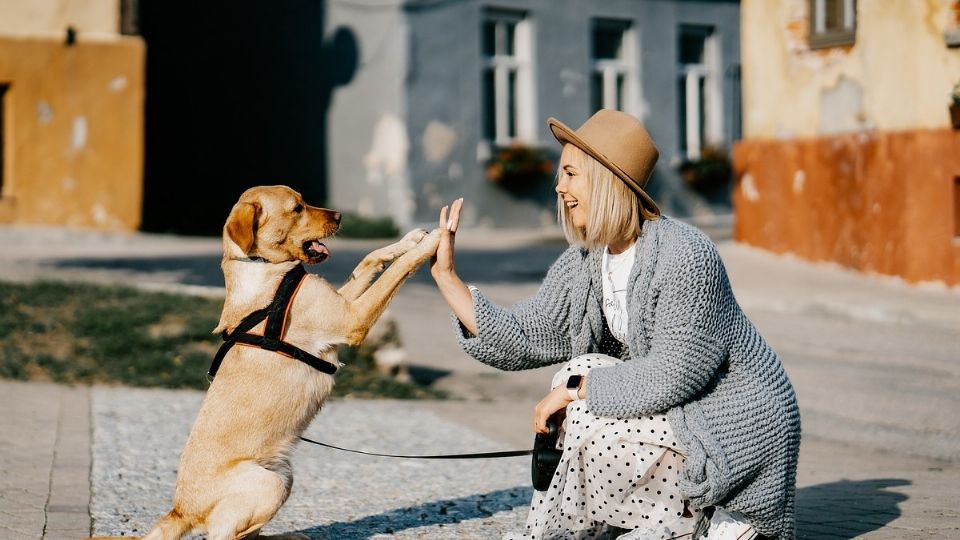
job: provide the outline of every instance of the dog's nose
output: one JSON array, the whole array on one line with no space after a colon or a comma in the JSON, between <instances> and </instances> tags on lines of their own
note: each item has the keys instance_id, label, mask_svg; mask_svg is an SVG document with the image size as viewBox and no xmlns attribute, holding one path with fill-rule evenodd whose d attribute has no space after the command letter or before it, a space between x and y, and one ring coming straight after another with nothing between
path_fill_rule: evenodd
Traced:
<instances>
[{"instance_id":1,"label":"dog's nose","mask_svg":"<svg viewBox=\"0 0 960 540\"><path fill-rule=\"evenodd\" d=\"M333 214L333 218L336 223L339 224L341 220L341 216L342 217L340 212L334 212Z\"/></svg>"}]
</instances>

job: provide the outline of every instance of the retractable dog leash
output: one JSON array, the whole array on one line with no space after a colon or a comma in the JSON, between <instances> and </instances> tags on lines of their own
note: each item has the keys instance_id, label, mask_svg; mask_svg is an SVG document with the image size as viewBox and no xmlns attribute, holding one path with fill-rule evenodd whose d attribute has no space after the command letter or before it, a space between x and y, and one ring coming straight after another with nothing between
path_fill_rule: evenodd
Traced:
<instances>
[{"instance_id":1,"label":"retractable dog leash","mask_svg":"<svg viewBox=\"0 0 960 540\"><path fill-rule=\"evenodd\" d=\"M524 456L533 454L535 449L488 452L460 454L420 455L409 455L391 454L372 452L340 447L303 437L299 437L302 441L316 445L341 451L366 455L392 458L411 459L444 459L448 460L463 459L480 459Z\"/></svg>"},{"instance_id":2,"label":"retractable dog leash","mask_svg":"<svg viewBox=\"0 0 960 540\"><path fill-rule=\"evenodd\" d=\"M236 345L252 346L278 353L302 362L322 372L333 375L337 370L336 366L284 341L286 321L292 301L306 275L305 269L299 263L284 276L272 301L267 307L253 312L243 319L233 332L222 332L224 342L215 356L208 373L210 380L214 378L229 350ZM549 433L536 435L534 449L460 454L406 455L372 452L345 448L301 437L304 442L340 451L372 456L405 459L455 460L464 459L485 459L533 455L532 474L534 486L541 491L547 488L559 462L561 453L556 447L558 431L555 418L551 417L548 421ZM251 330L266 319L263 335L252 334Z\"/></svg>"}]
</instances>

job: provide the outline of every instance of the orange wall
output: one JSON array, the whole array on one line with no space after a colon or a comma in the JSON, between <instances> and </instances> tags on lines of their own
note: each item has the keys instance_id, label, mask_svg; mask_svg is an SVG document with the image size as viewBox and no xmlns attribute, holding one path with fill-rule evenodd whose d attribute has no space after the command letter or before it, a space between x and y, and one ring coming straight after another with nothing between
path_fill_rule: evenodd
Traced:
<instances>
[{"instance_id":1,"label":"orange wall","mask_svg":"<svg viewBox=\"0 0 960 540\"><path fill-rule=\"evenodd\" d=\"M0 84L10 84L6 97L3 191L0 195L0 223L67 225L109 230L133 230L140 225L142 193L144 72L145 44L138 38L120 37L99 41L84 41L82 34L78 43L68 48L60 39L0 38Z\"/></svg>"},{"instance_id":2,"label":"orange wall","mask_svg":"<svg viewBox=\"0 0 960 540\"><path fill-rule=\"evenodd\" d=\"M960 131L946 129L891 132L869 132L789 140L753 140L740 143L733 149L737 180L734 198L736 214L735 239L760 247L817 261L832 261L856 269L901 276L910 281L941 281L953 285L960 284L960 238L955 238L958 197L955 184L960 174Z\"/></svg>"}]
</instances>

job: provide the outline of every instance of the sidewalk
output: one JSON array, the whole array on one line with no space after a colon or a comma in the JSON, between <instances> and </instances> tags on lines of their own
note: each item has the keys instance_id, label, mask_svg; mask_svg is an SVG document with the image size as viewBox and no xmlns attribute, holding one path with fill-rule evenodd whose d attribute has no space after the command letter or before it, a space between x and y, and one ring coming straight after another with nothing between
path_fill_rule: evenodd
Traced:
<instances>
[{"instance_id":1,"label":"sidewalk","mask_svg":"<svg viewBox=\"0 0 960 540\"><path fill-rule=\"evenodd\" d=\"M0 433L0 469L3 473L0 489L0 536L11 540L43 538L54 540L75 540L89 535L91 523L89 513L90 491L89 477L91 458L89 387L71 388L52 384L12 382L0 379Z\"/></svg>"},{"instance_id":2,"label":"sidewalk","mask_svg":"<svg viewBox=\"0 0 960 540\"><path fill-rule=\"evenodd\" d=\"M960 538L960 489L960 361L960 290L933 285L907 286L893 278L867 277L829 265L811 264L722 241L719 246L739 302L783 360L798 392L805 427L797 485L799 538ZM44 384L0 381L0 455L4 473L0 503L0 530L9 538L78 538L88 530L90 456L93 452L93 505L106 513L126 507L137 520L152 520L151 508L166 505L171 492L155 483L170 482L198 393L70 388ZM406 463L391 493L377 493L373 481L396 463L377 464L304 448L298 452L295 494L277 522L328 538L499 538L499 532L520 522L530 493L526 460L442 467ZM530 443L530 411L545 391L551 370L503 374L474 361L458 350L449 329L449 314L423 270L401 290L391 307L414 368L442 376L435 383L468 400L439 402L338 402L321 413L313 429L332 438L349 418L377 418L378 428L345 433L364 448L381 449L413 444L405 433L419 428L416 451L469 443L491 449L527 447ZM0 275L4 279L79 279L218 294L220 240L138 234L117 236L57 231L0 230ZM491 299L508 305L533 293L546 265L564 248L555 232L466 231L457 238L462 269ZM171 435L151 443L131 443L158 423L131 414L140 399L181 422ZM332 240L333 265L320 267L327 276L346 271L366 252L384 242ZM127 481L95 476L112 448L116 459L134 458ZM460 469L482 473L465 487ZM346 467L331 477L318 463ZM155 471L153 480L136 481L140 469ZM102 437L112 431L130 429L111 442ZM327 515L317 509L336 505Z\"/></svg>"}]
</instances>

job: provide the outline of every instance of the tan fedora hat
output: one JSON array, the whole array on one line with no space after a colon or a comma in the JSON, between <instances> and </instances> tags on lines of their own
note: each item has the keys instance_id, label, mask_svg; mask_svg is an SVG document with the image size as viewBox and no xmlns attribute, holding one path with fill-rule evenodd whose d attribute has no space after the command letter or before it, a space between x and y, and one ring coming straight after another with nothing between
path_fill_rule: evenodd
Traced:
<instances>
[{"instance_id":1,"label":"tan fedora hat","mask_svg":"<svg viewBox=\"0 0 960 540\"><path fill-rule=\"evenodd\" d=\"M660 215L660 210L654 201L644 190L658 160L659 152L640 120L629 114L611 109L601 109L592 116L575 132L558 120L552 117L548 119L548 124L553 134L561 144L573 144L597 160L624 181L638 195L645 207L656 215Z\"/></svg>"}]
</instances>

